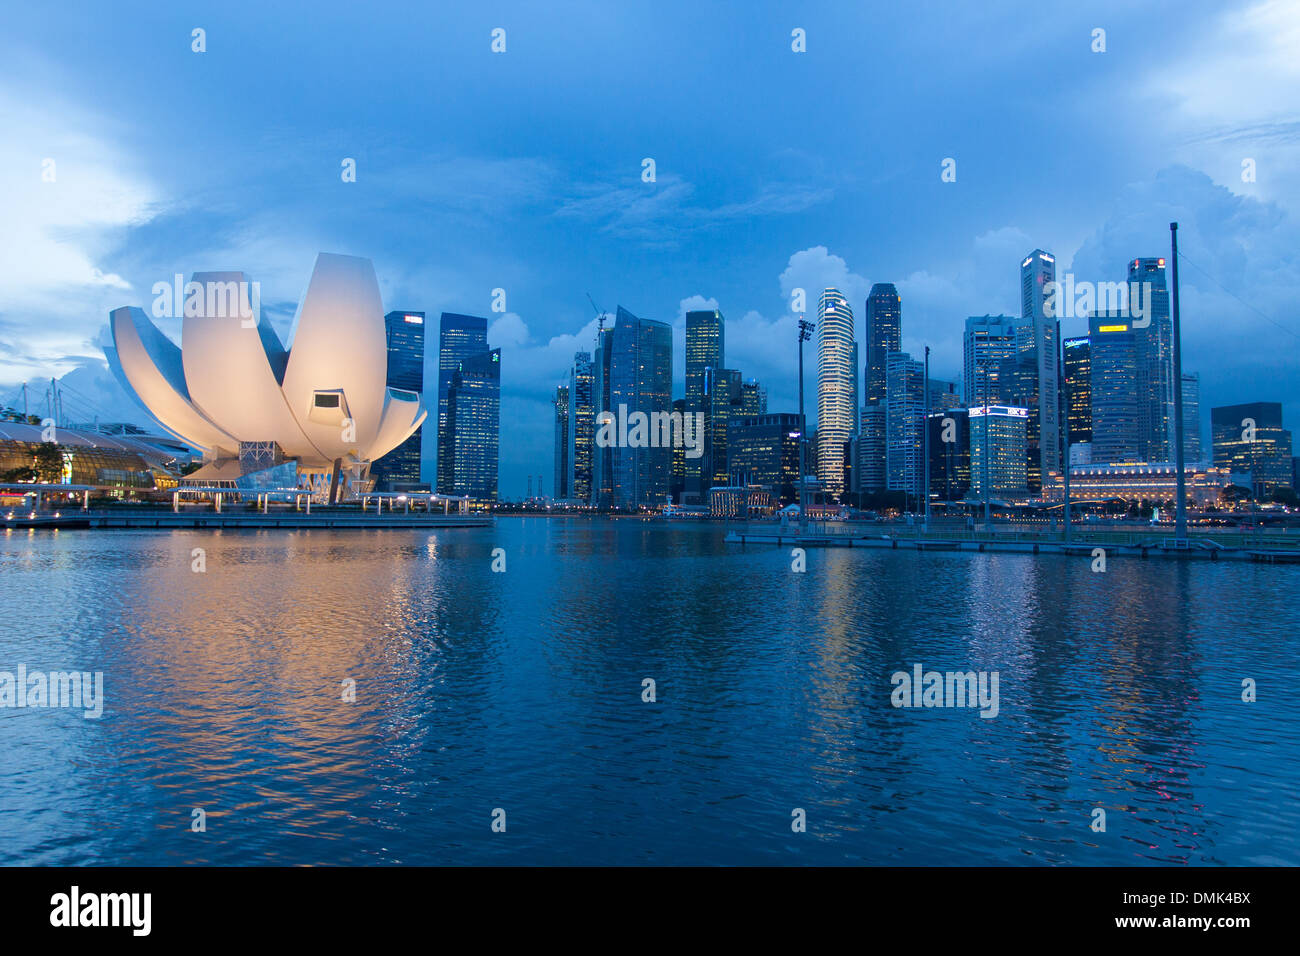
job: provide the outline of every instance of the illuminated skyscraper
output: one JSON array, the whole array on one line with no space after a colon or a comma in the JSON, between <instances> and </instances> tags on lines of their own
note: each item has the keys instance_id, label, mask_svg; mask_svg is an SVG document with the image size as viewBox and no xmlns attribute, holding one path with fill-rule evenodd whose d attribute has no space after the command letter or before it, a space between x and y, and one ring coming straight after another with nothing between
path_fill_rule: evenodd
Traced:
<instances>
[{"instance_id":1,"label":"illuminated skyscraper","mask_svg":"<svg viewBox=\"0 0 1300 956\"><path fill-rule=\"evenodd\" d=\"M1257 493L1268 497L1277 487L1289 485L1291 480L1292 434L1283 425L1281 404L1276 402L1255 402L1212 408L1211 416L1214 466L1239 474L1248 474L1252 489Z\"/></svg>"},{"instance_id":2,"label":"illuminated skyscraper","mask_svg":"<svg viewBox=\"0 0 1300 956\"><path fill-rule=\"evenodd\" d=\"M1201 422L1199 407L1200 389L1199 373L1183 373L1182 382L1184 449L1184 460L1186 464L1202 464L1205 460L1202 447Z\"/></svg>"},{"instance_id":3,"label":"illuminated skyscraper","mask_svg":"<svg viewBox=\"0 0 1300 956\"><path fill-rule=\"evenodd\" d=\"M1135 349L1139 455L1142 461L1165 462L1174 460L1174 375L1169 294L1166 285L1165 258L1135 258L1128 263L1129 315ZM1131 289L1150 290L1143 291L1142 318L1136 318Z\"/></svg>"},{"instance_id":4,"label":"illuminated skyscraper","mask_svg":"<svg viewBox=\"0 0 1300 956\"><path fill-rule=\"evenodd\" d=\"M866 366L864 373L865 404L883 404L886 396L887 381L886 364L888 353L901 351L901 299L893 283L878 283L873 285L867 298L865 322Z\"/></svg>"},{"instance_id":5,"label":"illuminated skyscraper","mask_svg":"<svg viewBox=\"0 0 1300 956\"><path fill-rule=\"evenodd\" d=\"M711 384L717 373L725 364L725 319L718 310L687 311L685 335L685 409L688 414L700 413L704 414L703 455L686 461L686 493L702 503L719 466L725 474L726 462L714 463Z\"/></svg>"},{"instance_id":6,"label":"illuminated skyscraper","mask_svg":"<svg viewBox=\"0 0 1300 956\"><path fill-rule=\"evenodd\" d=\"M929 443L930 493L933 501L962 501L970 490L969 412L964 408L948 408L928 414Z\"/></svg>"},{"instance_id":7,"label":"illuminated skyscraper","mask_svg":"<svg viewBox=\"0 0 1300 956\"><path fill-rule=\"evenodd\" d=\"M886 375L887 379L885 405L887 486L890 491L904 491L914 506L924 492L923 461L923 433L926 399L923 363L904 352L890 352L886 359Z\"/></svg>"},{"instance_id":8,"label":"illuminated skyscraper","mask_svg":"<svg viewBox=\"0 0 1300 956\"><path fill-rule=\"evenodd\" d=\"M568 496L583 501L591 501L592 486L595 406L594 401L594 372L590 353L583 351L575 354L574 363L570 374L569 393L569 427L571 439L571 448L568 458L569 471L567 483Z\"/></svg>"},{"instance_id":9,"label":"illuminated skyscraper","mask_svg":"<svg viewBox=\"0 0 1300 956\"><path fill-rule=\"evenodd\" d=\"M1085 444L1092 442L1091 375L1090 341L1087 336L1064 339L1063 346L1064 399L1067 418L1068 440L1071 445Z\"/></svg>"},{"instance_id":10,"label":"illuminated skyscraper","mask_svg":"<svg viewBox=\"0 0 1300 956\"><path fill-rule=\"evenodd\" d=\"M818 408L816 474L827 494L835 497L843 492L844 446L853 437L858 415L856 382L857 376L853 313L847 299L838 289L828 288L821 294L818 310Z\"/></svg>"},{"instance_id":11,"label":"illuminated skyscraper","mask_svg":"<svg viewBox=\"0 0 1300 956\"><path fill-rule=\"evenodd\" d=\"M705 475L711 480L711 485L730 485L728 431L731 421L744 415L744 393L741 374L738 370L719 369L710 371L707 393L706 437L711 439L711 449L706 445L706 452L703 460L710 460L711 473Z\"/></svg>"},{"instance_id":12,"label":"illuminated skyscraper","mask_svg":"<svg viewBox=\"0 0 1300 956\"><path fill-rule=\"evenodd\" d=\"M986 468L985 457L987 449L987 476L991 499L1019 499L1028 496L1025 448L1028 409L1009 406L973 406L969 411L970 473L971 498L982 500Z\"/></svg>"},{"instance_id":13,"label":"illuminated skyscraper","mask_svg":"<svg viewBox=\"0 0 1300 956\"><path fill-rule=\"evenodd\" d=\"M436 489L439 493L450 494L453 486L450 469L450 434L446 427L448 392L454 375L464 360L487 352L487 318L445 312L441 314L440 329L438 395Z\"/></svg>"},{"instance_id":14,"label":"illuminated skyscraper","mask_svg":"<svg viewBox=\"0 0 1300 956\"><path fill-rule=\"evenodd\" d=\"M1058 360L1059 346L1059 325L1056 317L1047 317L1044 304L1046 286L1055 280L1055 257L1037 248L1021 262L1022 318L1031 329L1032 363L1036 370L1034 394L1030 406L1033 424L1027 431L1027 448L1036 452L1037 461L1029 470L1028 479L1031 490L1038 492L1040 477L1060 468L1060 390Z\"/></svg>"},{"instance_id":15,"label":"illuminated skyscraper","mask_svg":"<svg viewBox=\"0 0 1300 956\"><path fill-rule=\"evenodd\" d=\"M1139 377L1136 333L1131 327L1127 310L1110 309L1104 312L1094 312L1090 318L1089 341L1090 362L1091 460L1096 465L1147 461L1139 421Z\"/></svg>"},{"instance_id":16,"label":"illuminated skyscraper","mask_svg":"<svg viewBox=\"0 0 1300 956\"><path fill-rule=\"evenodd\" d=\"M963 379L964 401L967 406L1008 401L1001 375L1007 360L1016 357L1016 319L1003 315L970 316L965 323L963 346Z\"/></svg>"},{"instance_id":17,"label":"illuminated skyscraper","mask_svg":"<svg viewBox=\"0 0 1300 956\"><path fill-rule=\"evenodd\" d=\"M425 313L412 311L393 311L385 315L385 329L387 349L387 387L423 393L424 373ZM420 485L421 479L423 425L399 446L377 460L371 465L370 476L375 483L375 490L386 491Z\"/></svg>"},{"instance_id":18,"label":"illuminated skyscraper","mask_svg":"<svg viewBox=\"0 0 1300 956\"><path fill-rule=\"evenodd\" d=\"M500 348L474 354L462 360L452 376L447 393L446 438L442 448L447 454L439 459L440 476L445 464L450 494L467 496L478 501L496 502L498 493L500 383Z\"/></svg>"}]
</instances>

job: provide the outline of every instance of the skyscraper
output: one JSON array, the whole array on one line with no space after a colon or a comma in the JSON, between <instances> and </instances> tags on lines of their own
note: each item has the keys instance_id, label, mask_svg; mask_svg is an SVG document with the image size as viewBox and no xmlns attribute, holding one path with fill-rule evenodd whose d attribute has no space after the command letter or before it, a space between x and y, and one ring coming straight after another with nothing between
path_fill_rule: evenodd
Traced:
<instances>
[{"instance_id":1,"label":"skyscraper","mask_svg":"<svg viewBox=\"0 0 1300 956\"><path fill-rule=\"evenodd\" d=\"M763 414L740 418L730 424L728 436L731 471L740 483L766 485L784 504L798 500L796 486L799 468L799 419L797 414Z\"/></svg>"},{"instance_id":2,"label":"skyscraper","mask_svg":"<svg viewBox=\"0 0 1300 956\"><path fill-rule=\"evenodd\" d=\"M886 358L885 422L886 428L886 466L887 486L890 491L904 491L914 504L924 492L923 434L926 399L923 363L904 352L890 352Z\"/></svg>"},{"instance_id":3,"label":"skyscraper","mask_svg":"<svg viewBox=\"0 0 1300 956\"><path fill-rule=\"evenodd\" d=\"M1165 462L1174 460L1174 373L1172 350L1172 326L1169 295L1166 285L1165 258L1135 258L1128 263L1129 319L1134 339L1136 368L1138 451L1141 460L1149 462ZM1149 286L1150 293L1143 292L1142 319L1137 318L1131 293L1135 289L1145 290Z\"/></svg>"},{"instance_id":4,"label":"skyscraper","mask_svg":"<svg viewBox=\"0 0 1300 956\"><path fill-rule=\"evenodd\" d=\"M465 357L452 375L447 394L446 438L442 449L447 455L439 457L439 472L441 476L445 464L449 490L443 493L467 496L478 501L496 502L498 493L500 383L500 348Z\"/></svg>"},{"instance_id":5,"label":"skyscraper","mask_svg":"<svg viewBox=\"0 0 1300 956\"><path fill-rule=\"evenodd\" d=\"M706 451L705 458L710 460L711 473L707 474L710 486L730 484L728 430L731 421L743 416L744 393L741 374L738 370L718 369L711 373L711 382L708 389L708 409L706 413L706 434L711 440L711 447Z\"/></svg>"},{"instance_id":6,"label":"skyscraper","mask_svg":"<svg viewBox=\"0 0 1300 956\"><path fill-rule=\"evenodd\" d=\"M983 500L986 469L990 499L1008 498L1013 499L1024 498L1028 493L1025 449L1028 409L1010 406L994 405L969 408L970 483L972 499ZM987 467L984 461L987 449Z\"/></svg>"},{"instance_id":7,"label":"skyscraper","mask_svg":"<svg viewBox=\"0 0 1300 956\"><path fill-rule=\"evenodd\" d=\"M1016 357L1016 320L1007 316L984 315L966 318L963 341L963 379L964 401L967 406L993 403L1006 401L1001 375L1007 359Z\"/></svg>"},{"instance_id":8,"label":"skyscraper","mask_svg":"<svg viewBox=\"0 0 1300 956\"><path fill-rule=\"evenodd\" d=\"M436 491L451 495L453 486L450 469L451 447L449 443L450 435L446 427L447 411L447 396L454 375L464 360L487 352L487 318L445 312L441 314L440 329L436 457Z\"/></svg>"},{"instance_id":9,"label":"skyscraper","mask_svg":"<svg viewBox=\"0 0 1300 956\"><path fill-rule=\"evenodd\" d=\"M755 380L751 380L742 384L742 415L749 417L767 414L767 390Z\"/></svg>"},{"instance_id":10,"label":"skyscraper","mask_svg":"<svg viewBox=\"0 0 1300 956\"><path fill-rule=\"evenodd\" d=\"M1204 463L1201 430L1201 418L1199 408L1199 373L1185 373L1182 376L1184 462L1188 465ZM1171 461L1175 453L1171 448Z\"/></svg>"},{"instance_id":11,"label":"skyscraper","mask_svg":"<svg viewBox=\"0 0 1300 956\"><path fill-rule=\"evenodd\" d=\"M391 388L422 393L424 388L424 371L425 315L422 311L390 311L385 317L385 329L387 349L387 386ZM370 473L375 489L381 491L397 490L421 484L421 474L423 425L399 446L372 463Z\"/></svg>"},{"instance_id":12,"label":"skyscraper","mask_svg":"<svg viewBox=\"0 0 1300 956\"><path fill-rule=\"evenodd\" d=\"M855 486L852 490L860 494L874 494L885 490L887 486L886 449L886 406L882 404L868 405L862 409L861 431L854 442L856 458L854 472Z\"/></svg>"},{"instance_id":13,"label":"skyscraper","mask_svg":"<svg viewBox=\"0 0 1300 956\"><path fill-rule=\"evenodd\" d=\"M1281 404L1276 402L1254 402L1213 408L1211 416L1214 466L1239 474L1249 474L1252 487L1258 494L1269 495L1278 487L1289 485L1291 479L1292 433L1283 427Z\"/></svg>"},{"instance_id":14,"label":"skyscraper","mask_svg":"<svg viewBox=\"0 0 1300 956\"><path fill-rule=\"evenodd\" d=\"M1058 362L1059 344L1059 327L1056 317L1047 317L1044 303L1046 286L1055 281L1055 257L1037 248L1021 262L1022 317L1031 328L1033 361L1037 373L1031 408L1034 425L1027 430L1028 447L1036 450L1037 461L1028 476L1030 490L1038 491L1039 477L1060 469L1060 391Z\"/></svg>"},{"instance_id":15,"label":"skyscraper","mask_svg":"<svg viewBox=\"0 0 1300 956\"><path fill-rule=\"evenodd\" d=\"M716 471L713 450L713 430L710 387L717 371L725 365L725 320L719 310L687 311L685 335L685 409L687 414L703 413L704 417L703 452L702 457L686 460L686 493L702 503ZM725 461L721 465L725 472Z\"/></svg>"},{"instance_id":16,"label":"skyscraper","mask_svg":"<svg viewBox=\"0 0 1300 956\"><path fill-rule=\"evenodd\" d=\"M963 500L970 490L970 430L968 409L962 408L949 408L929 413L926 421L929 432L930 493L932 500L952 502Z\"/></svg>"},{"instance_id":17,"label":"skyscraper","mask_svg":"<svg viewBox=\"0 0 1300 956\"><path fill-rule=\"evenodd\" d=\"M886 358L889 352L901 352L901 299L893 283L877 283L872 286L866 302L865 335L867 354L864 375L864 396L866 404L883 404L886 396Z\"/></svg>"},{"instance_id":18,"label":"skyscraper","mask_svg":"<svg viewBox=\"0 0 1300 956\"><path fill-rule=\"evenodd\" d=\"M591 500L592 487L594 433L594 372L590 353L583 351L576 353L570 375L569 394L569 426L571 438L571 449L568 456L569 472L567 483L568 496L585 502Z\"/></svg>"},{"instance_id":19,"label":"skyscraper","mask_svg":"<svg viewBox=\"0 0 1300 956\"><path fill-rule=\"evenodd\" d=\"M1092 441L1091 371L1090 348L1090 339L1086 336L1064 339L1063 346L1064 400L1067 418L1068 440L1070 445L1088 444Z\"/></svg>"},{"instance_id":20,"label":"skyscraper","mask_svg":"<svg viewBox=\"0 0 1300 956\"><path fill-rule=\"evenodd\" d=\"M1138 349L1135 332L1131 327L1127 310L1110 309L1091 314L1089 334L1091 417L1091 462L1097 465L1146 461L1139 420L1139 394Z\"/></svg>"},{"instance_id":21,"label":"skyscraper","mask_svg":"<svg viewBox=\"0 0 1300 956\"><path fill-rule=\"evenodd\" d=\"M606 419L614 414L611 404L611 365L613 354L613 327L599 329L593 371L593 386L594 424L593 439L591 504L598 508L611 508L613 495L613 450L611 446L595 444L594 439L595 433Z\"/></svg>"},{"instance_id":22,"label":"skyscraper","mask_svg":"<svg viewBox=\"0 0 1300 956\"><path fill-rule=\"evenodd\" d=\"M857 371L855 359L854 322L852 311L846 298L838 289L826 288L820 297L818 311L818 412L816 464L816 474L827 494L835 497L843 492L844 446L853 436L858 414L856 388Z\"/></svg>"},{"instance_id":23,"label":"skyscraper","mask_svg":"<svg viewBox=\"0 0 1300 956\"><path fill-rule=\"evenodd\" d=\"M631 416L639 412L650 422L655 415L669 415L672 409L672 327L662 322L639 318L619 306L609 343L610 410L629 421ZM612 502L614 507L631 509L663 504L668 497L671 473L671 449L662 445L656 448L629 443L608 448L611 453Z\"/></svg>"},{"instance_id":24,"label":"skyscraper","mask_svg":"<svg viewBox=\"0 0 1300 956\"><path fill-rule=\"evenodd\" d=\"M570 398L568 385L561 385L556 388L554 400L555 419L554 474L553 494L556 499L569 498L569 478L571 470L570 456L571 442Z\"/></svg>"}]
</instances>

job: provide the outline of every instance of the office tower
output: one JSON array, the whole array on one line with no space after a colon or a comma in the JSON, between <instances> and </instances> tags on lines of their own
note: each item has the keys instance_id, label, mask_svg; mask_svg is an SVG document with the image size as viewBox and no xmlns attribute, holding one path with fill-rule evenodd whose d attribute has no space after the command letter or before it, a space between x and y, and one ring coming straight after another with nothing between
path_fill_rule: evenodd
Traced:
<instances>
[{"instance_id":1,"label":"office tower","mask_svg":"<svg viewBox=\"0 0 1300 956\"><path fill-rule=\"evenodd\" d=\"M926 419L926 426L929 431L929 450L930 494L933 501L954 502L964 500L970 489L969 411L965 408L955 407L929 413Z\"/></svg>"},{"instance_id":2,"label":"office tower","mask_svg":"<svg viewBox=\"0 0 1300 956\"><path fill-rule=\"evenodd\" d=\"M1089 333L1091 411L1091 461L1096 465L1146 461L1139 420L1138 344L1126 310L1109 309L1091 314Z\"/></svg>"},{"instance_id":3,"label":"office tower","mask_svg":"<svg viewBox=\"0 0 1300 956\"><path fill-rule=\"evenodd\" d=\"M930 378L929 383L929 390L927 396L927 408L929 412L942 411L948 408L963 407L963 399L959 393L956 382Z\"/></svg>"},{"instance_id":4,"label":"office tower","mask_svg":"<svg viewBox=\"0 0 1300 956\"><path fill-rule=\"evenodd\" d=\"M1033 360L1036 370L1032 409L1033 426L1027 429L1028 448L1036 452L1036 460L1029 469L1028 480L1031 491L1038 492L1041 477L1060 469L1060 404L1058 324L1056 317L1047 317L1044 305L1045 291L1048 284L1055 281L1055 257L1037 248L1021 262L1022 318L1031 329Z\"/></svg>"},{"instance_id":5,"label":"office tower","mask_svg":"<svg viewBox=\"0 0 1300 956\"><path fill-rule=\"evenodd\" d=\"M439 493L452 494L450 433L446 429L447 396L453 377L464 360L487 352L487 318L444 312L441 316L440 326L435 488Z\"/></svg>"},{"instance_id":6,"label":"office tower","mask_svg":"<svg viewBox=\"0 0 1300 956\"><path fill-rule=\"evenodd\" d=\"M465 357L452 375L447 391L446 440L439 461L440 475L445 465L451 494L486 502L497 501L500 394L500 348Z\"/></svg>"},{"instance_id":7,"label":"office tower","mask_svg":"<svg viewBox=\"0 0 1300 956\"><path fill-rule=\"evenodd\" d=\"M1017 357L1016 332L1017 320L1007 316L986 315L966 318L963 339L963 379L964 401L967 406L1004 402L1000 377L1007 359Z\"/></svg>"},{"instance_id":8,"label":"office tower","mask_svg":"<svg viewBox=\"0 0 1300 956\"><path fill-rule=\"evenodd\" d=\"M887 490L886 409L885 404L868 405L862 409L862 427L855 444L855 467L854 472L855 486L852 490L861 495L875 494Z\"/></svg>"},{"instance_id":9,"label":"office tower","mask_svg":"<svg viewBox=\"0 0 1300 956\"><path fill-rule=\"evenodd\" d=\"M728 427L733 418L740 418L743 414L743 385L740 371L727 369L718 369L713 372L709 383L706 419L709 425L707 432L711 439L711 448L707 449L705 457L710 459L710 472L704 473L710 485L730 485L728 459Z\"/></svg>"},{"instance_id":10,"label":"office tower","mask_svg":"<svg viewBox=\"0 0 1300 956\"><path fill-rule=\"evenodd\" d=\"M1141 460L1149 462L1167 462L1175 459L1174 438L1174 388L1172 344L1172 325L1168 291L1166 285L1165 258L1134 258L1128 264L1129 314L1131 330L1134 337L1138 400L1138 453ZM1133 292L1137 288L1143 298L1141 319L1137 319Z\"/></svg>"},{"instance_id":11,"label":"office tower","mask_svg":"<svg viewBox=\"0 0 1300 956\"><path fill-rule=\"evenodd\" d=\"M683 497L686 485L687 462L685 442L674 442L671 449L671 471L669 487L669 495L673 502L680 504L684 502ZM685 399L675 399L672 404L674 414L680 416L685 420L686 410L686 404Z\"/></svg>"},{"instance_id":12,"label":"office tower","mask_svg":"<svg viewBox=\"0 0 1300 956\"><path fill-rule=\"evenodd\" d=\"M817 387L818 433L816 456L816 474L826 494L834 498L843 492L844 445L853 435L858 415L856 392L857 367L855 359L853 314L846 298L838 289L826 288L820 297L818 311L818 383Z\"/></svg>"},{"instance_id":13,"label":"office tower","mask_svg":"<svg viewBox=\"0 0 1300 956\"><path fill-rule=\"evenodd\" d=\"M886 357L885 425L886 429L886 477L888 490L905 492L911 500L923 495L923 433L926 399L923 362L912 359L908 352L891 352Z\"/></svg>"},{"instance_id":14,"label":"office tower","mask_svg":"<svg viewBox=\"0 0 1300 956\"><path fill-rule=\"evenodd\" d=\"M969 410L970 481L972 499L983 500L986 468L990 500L1017 499L1027 497L1026 438L1029 409L1009 406L973 406Z\"/></svg>"},{"instance_id":15,"label":"office tower","mask_svg":"<svg viewBox=\"0 0 1300 956\"><path fill-rule=\"evenodd\" d=\"M571 469L570 454L571 445L570 390L569 385L561 385L556 388L554 400L555 418L554 485L554 498L561 499L569 497L569 477Z\"/></svg>"},{"instance_id":16,"label":"office tower","mask_svg":"<svg viewBox=\"0 0 1300 956\"><path fill-rule=\"evenodd\" d=\"M612 507L613 491L613 446L595 443L594 436L604 422L615 414L616 410L611 407L611 365L613 353L613 327L598 330L593 377L594 413L592 486L590 502L593 506L604 509Z\"/></svg>"},{"instance_id":17,"label":"office tower","mask_svg":"<svg viewBox=\"0 0 1300 956\"><path fill-rule=\"evenodd\" d=\"M747 417L767 415L767 390L755 380L751 380L742 384L742 414Z\"/></svg>"},{"instance_id":18,"label":"office tower","mask_svg":"<svg viewBox=\"0 0 1300 956\"><path fill-rule=\"evenodd\" d=\"M1091 366L1090 353L1090 339L1086 336L1065 339L1063 343L1063 383L1068 441L1070 445L1086 444L1092 441Z\"/></svg>"},{"instance_id":19,"label":"office tower","mask_svg":"<svg viewBox=\"0 0 1300 956\"><path fill-rule=\"evenodd\" d=\"M570 374L569 393L569 425L571 445L567 458L569 469L566 482L567 497L586 502L591 500L595 419L594 392L594 371L590 353L581 351L576 353Z\"/></svg>"},{"instance_id":20,"label":"office tower","mask_svg":"<svg viewBox=\"0 0 1300 956\"><path fill-rule=\"evenodd\" d=\"M629 442L610 447L613 507L632 509L663 504L667 500L671 475L671 448L660 442L655 447L630 440L635 422L632 417L639 413L645 417L647 438L656 432L651 423L669 415L672 409L672 327L662 322L639 318L619 306L609 345L610 403L615 414L628 423Z\"/></svg>"},{"instance_id":21,"label":"office tower","mask_svg":"<svg viewBox=\"0 0 1300 956\"><path fill-rule=\"evenodd\" d=\"M783 504L798 501L797 484L799 465L799 419L797 414L765 414L746 416L732 422L728 434L731 471L738 484L755 484L767 486Z\"/></svg>"},{"instance_id":22,"label":"office tower","mask_svg":"<svg viewBox=\"0 0 1300 956\"><path fill-rule=\"evenodd\" d=\"M424 371L425 313L399 310L385 314L385 331L387 350L387 387L422 394L424 387ZM376 491L406 490L421 483L423 425L401 444L371 464L370 475Z\"/></svg>"},{"instance_id":23,"label":"office tower","mask_svg":"<svg viewBox=\"0 0 1300 956\"><path fill-rule=\"evenodd\" d=\"M719 310L687 311L685 337L685 400L687 414L700 413L704 414L703 456L686 460L687 476L686 492L698 502L702 502L716 472L713 450L713 424L711 414L711 383L717 371L725 366L725 320ZM721 466L725 472L725 460Z\"/></svg>"},{"instance_id":24,"label":"office tower","mask_svg":"<svg viewBox=\"0 0 1300 956\"><path fill-rule=\"evenodd\" d=\"M1256 494L1268 496L1279 486L1288 486L1291 481L1292 434L1283 428L1281 403L1272 402L1255 402L1212 408L1211 415L1214 466L1238 474L1249 474L1249 481Z\"/></svg>"},{"instance_id":25,"label":"office tower","mask_svg":"<svg viewBox=\"0 0 1300 956\"><path fill-rule=\"evenodd\" d=\"M886 375L886 358L889 352L901 352L901 299L893 283L875 283L867 296L865 322L866 366L864 376L864 398L867 405L884 403L887 388Z\"/></svg>"},{"instance_id":26,"label":"office tower","mask_svg":"<svg viewBox=\"0 0 1300 956\"><path fill-rule=\"evenodd\" d=\"M1199 373L1185 373L1182 377L1183 427L1184 461L1186 466L1204 463L1201 432L1201 420L1199 408ZM1175 449L1170 449L1170 460L1175 460Z\"/></svg>"}]
</instances>

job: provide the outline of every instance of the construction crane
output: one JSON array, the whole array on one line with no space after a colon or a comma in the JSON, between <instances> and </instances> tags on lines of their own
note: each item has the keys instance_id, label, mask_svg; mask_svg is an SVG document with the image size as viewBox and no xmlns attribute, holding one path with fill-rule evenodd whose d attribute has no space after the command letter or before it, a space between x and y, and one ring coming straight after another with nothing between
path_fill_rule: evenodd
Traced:
<instances>
[{"instance_id":1,"label":"construction crane","mask_svg":"<svg viewBox=\"0 0 1300 956\"><path fill-rule=\"evenodd\" d=\"M599 345L606 314L596 304L589 293L585 293L595 312L598 322L598 327L597 344Z\"/></svg>"}]
</instances>

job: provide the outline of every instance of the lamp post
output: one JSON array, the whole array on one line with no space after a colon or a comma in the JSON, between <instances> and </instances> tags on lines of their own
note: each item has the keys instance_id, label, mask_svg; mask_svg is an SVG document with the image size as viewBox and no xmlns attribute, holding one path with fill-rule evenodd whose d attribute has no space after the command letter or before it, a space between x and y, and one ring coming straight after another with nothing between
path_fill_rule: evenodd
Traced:
<instances>
[{"instance_id":1,"label":"lamp post","mask_svg":"<svg viewBox=\"0 0 1300 956\"><path fill-rule=\"evenodd\" d=\"M1177 237L1178 222L1170 222L1171 240L1172 286L1172 318L1174 381L1174 396L1176 459L1175 547L1185 547L1187 534L1186 519L1185 463L1184 454L1181 345Z\"/></svg>"},{"instance_id":2,"label":"lamp post","mask_svg":"<svg viewBox=\"0 0 1300 956\"><path fill-rule=\"evenodd\" d=\"M799 399L799 464L800 470L799 479L800 533L805 533L807 528L805 485L806 471L805 453L806 439L806 420L804 408L804 377L803 342L810 340L815 324L802 318L798 322Z\"/></svg>"}]
</instances>

